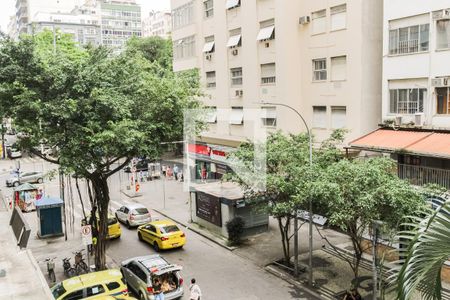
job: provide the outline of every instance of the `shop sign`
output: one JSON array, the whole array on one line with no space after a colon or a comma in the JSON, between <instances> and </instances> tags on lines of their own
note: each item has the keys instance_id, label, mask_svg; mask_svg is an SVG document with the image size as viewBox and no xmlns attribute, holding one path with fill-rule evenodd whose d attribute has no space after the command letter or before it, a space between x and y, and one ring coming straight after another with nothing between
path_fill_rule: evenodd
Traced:
<instances>
[{"instance_id":1,"label":"shop sign","mask_svg":"<svg viewBox=\"0 0 450 300\"><path fill-rule=\"evenodd\" d=\"M222 162L226 162L227 158L226 156L226 152L220 150L216 150L213 148L210 156L212 160L220 161Z\"/></svg>"},{"instance_id":2,"label":"shop sign","mask_svg":"<svg viewBox=\"0 0 450 300\"><path fill-rule=\"evenodd\" d=\"M200 144L188 144L188 152L191 153L205 156L210 157L211 148L209 146Z\"/></svg>"},{"instance_id":3,"label":"shop sign","mask_svg":"<svg viewBox=\"0 0 450 300\"><path fill-rule=\"evenodd\" d=\"M221 213L221 204L219 198L201 192L196 192L196 216L207 221L220 227L222 226Z\"/></svg>"}]
</instances>

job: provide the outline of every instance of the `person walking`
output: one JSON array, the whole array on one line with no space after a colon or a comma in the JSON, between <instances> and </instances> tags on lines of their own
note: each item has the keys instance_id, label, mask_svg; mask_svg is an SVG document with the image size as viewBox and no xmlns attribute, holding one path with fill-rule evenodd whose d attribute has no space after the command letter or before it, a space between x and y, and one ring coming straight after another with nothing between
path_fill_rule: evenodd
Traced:
<instances>
[{"instance_id":1,"label":"person walking","mask_svg":"<svg viewBox=\"0 0 450 300\"><path fill-rule=\"evenodd\" d=\"M176 180L178 179L179 167L175 164L173 168L173 171L175 180Z\"/></svg>"},{"instance_id":2,"label":"person walking","mask_svg":"<svg viewBox=\"0 0 450 300\"><path fill-rule=\"evenodd\" d=\"M166 173L168 179L172 179L173 173L173 171L170 166L167 166Z\"/></svg>"},{"instance_id":3,"label":"person walking","mask_svg":"<svg viewBox=\"0 0 450 300\"><path fill-rule=\"evenodd\" d=\"M191 279L191 284L189 290L190 288L190 300L200 300L202 296L201 290L199 286L196 283L196 279L194 278Z\"/></svg>"},{"instance_id":4,"label":"person walking","mask_svg":"<svg viewBox=\"0 0 450 300\"><path fill-rule=\"evenodd\" d=\"M156 300L164 300L164 294L162 290L162 285L158 278L157 277L154 281L153 286L153 293L155 297L153 298Z\"/></svg>"}]
</instances>

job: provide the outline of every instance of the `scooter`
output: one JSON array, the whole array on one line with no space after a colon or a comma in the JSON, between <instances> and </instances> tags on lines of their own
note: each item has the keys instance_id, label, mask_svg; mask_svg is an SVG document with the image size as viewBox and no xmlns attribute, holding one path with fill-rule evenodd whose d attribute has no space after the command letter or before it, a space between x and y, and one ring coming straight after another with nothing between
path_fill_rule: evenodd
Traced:
<instances>
[{"instance_id":1,"label":"scooter","mask_svg":"<svg viewBox=\"0 0 450 300\"><path fill-rule=\"evenodd\" d=\"M45 261L47 264L47 269L49 278L53 284L56 280L55 271L54 272L55 264L53 260L57 257L53 258L49 258L45 259Z\"/></svg>"},{"instance_id":2,"label":"scooter","mask_svg":"<svg viewBox=\"0 0 450 300\"><path fill-rule=\"evenodd\" d=\"M64 274L69 278L76 276L77 274L76 270L72 266L70 262L70 258L64 258L63 260L62 258L63 264Z\"/></svg>"}]
</instances>

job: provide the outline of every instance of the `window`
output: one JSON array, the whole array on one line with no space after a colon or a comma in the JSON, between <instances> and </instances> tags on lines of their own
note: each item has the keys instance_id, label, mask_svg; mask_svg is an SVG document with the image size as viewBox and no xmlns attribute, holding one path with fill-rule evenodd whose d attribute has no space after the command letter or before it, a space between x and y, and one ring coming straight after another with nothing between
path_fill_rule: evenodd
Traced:
<instances>
[{"instance_id":1,"label":"window","mask_svg":"<svg viewBox=\"0 0 450 300\"><path fill-rule=\"evenodd\" d=\"M437 108L437 114L450 114L450 89L448 88L436 88Z\"/></svg>"},{"instance_id":2,"label":"window","mask_svg":"<svg viewBox=\"0 0 450 300\"><path fill-rule=\"evenodd\" d=\"M331 15L331 26L330 30L333 31L343 29L347 28L346 27L346 4L342 4L342 5L331 7L330 11Z\"/></svg>"},{"instance_id":3,"label":"window","mask_svg":"<svg viewBox=\"0 0 450 300\"><path fill-rule=\"evenodd\" d=\"M226 3L226 9L232 9L236 7L239 7L241 3L240 4L240 0L227 0Z\"/></svg>"},{"instance_id":4,"label":"window","mask_svg":"<svg viewBox=\"0 0 450 300\"><path fill-rule=\"evenodd\" d=\"M276 120L277 122L276 113L276 107L262 107L261 118L263 126L274 127L276 127Z\"/></svg>"},{"instance_id":5,"label":"window","mask_svg":"<svg viewBox=\"0 0 450 300\"><path fill-rule=\"evenodd\" d=\"M260 30L257 36L257 41L261 41L270 40L275 38L275 34L274 19L269 19L271 20L264 21L260 23Z\"/></svg>"},{"instance_id":6,"label":"window","mask_svg":"<svg viewBox=\"0 0 450 300\"><path fill-rule=\"evenodd\" d=\"M325 128L327 127L326 110L326 106L313 106L313 127L316 128Z\"/></svg>"},{"instance_id":7,"label":"window","mask_svg":"<svg viewBox=\"0 0 450 300\"><path fill-rule=\"evenodd\" d=\"M174 29L176 29L190 24L193 22L194 16L193 2L192 1L188 3L177 8L172 11L172 24Z\"/></svg>"},{"instance_id":8,"label":"window","mask_svg":"<svg viewBox=\"0 0 450 300\"><path fill-rule=\"evenodd\" d=\"M323 33L326 31L326 9L318 11L312 13L312 34L316 34Z\"/></svg>"},{"instance_id":9,"label":"window","mask_svg":"<svg viewBox=\"0 0 450 300\"><path fill-rule=\"evenodd\" d=\"M214 71L208 71L210 72L206 72L206 87L209 88L215 88L216 86L216 72Z\"/></svg>"},{"instance_id":10,"label":"window","mask_svg":"<svg viewBox=\"0 0 450 300\"><path fill-rule=\"evenodd\" d=\"M421 24L423 25L418 25L390 30L389 35L389 54L403 54L420 52L424 51L428 51L429 47L429 24Z\"/></svg>"},{"instance_id":11,"label":"window","mask_svg":"<svg viewBox=\"0 0 450 300\"><path fill-rule=\"evenodd\" d=\"M241 28L236 28L238 29L231 30L229 33L229 39L227 43L227 47L232 48L241 46Z\"/></svg>"},{"instance_id":12,"label":"window","mask_svg":"<svg viewBox=\"0 0 450 300\"><path fill-rule=\"evenodd\" d=\"M88 287L87 290L87 297L88 297L100 294L105 292L104 287L101 285L94 285L96 286Z\"/></svg>"},{"instance_id":13,"label":"window","mask_svg":"<svg viewBox=\"0 0 450 300\"><path fill-rule=\"evenodd\" d=\"M413 88L411 89L390 89L390 113L395 114L412 114L419 113L423 112L424 105L423 105L427 95L427 89Z\"/></svg>"},{"instance_id":14,"label":"window","mask_svg":"<svg viewBox=\"0 0 450 300\"><path fill-rule=\"evenodd\" d=\"M66 300L76 300L85 298L83 296L83 290L79 290L74 292L73 292L69 294L62 299Z\"/></svg>"},{"instance_id":15,"label":"window","mask_svg":"<svg viewBox=\"0 0 450 300\"><path fill-rule=\"evenodd\" d=\"M276 72L275 63L271 63L267 64L261 64L261 83L264 84L272 84L276 82Z\"/></svg>"},{"instance_id":16,"label":"window","mask_svg":"<svg viewBox=\"0 0 450 300\"><path fill-rule=\"evenodd\" d=\"M210 37L205 37L205 43L203 48L203 52L206 53L213 53L214 51L215 42L214 41L214 36L208 36Z\"/></svg>"},{"instance_id":17,"label":"window","mask_svg":"<svg viewBox=\"0 0 450 300\"><path fill-rule=\"evenodd\" d=\"M195 40L194 36L190 36L179 40L174 41L173 43L174 59L180 59L184 58L193 57L195 54Z\"/></svg>"},{"instance_id":18,"label":"window","mask_svg":"<svg viewBox=\"0 0 450 300\"><path fill-rule=\"evenodd\" d=\"M203 2L205 14L205 18L208 18L213 16L214 15L213 4L213 0L208 0Z\"/></svg>"},{"instance_id":19,"label":"window","mask_svg":"<svg viewBox=\"0 0 450 300\"><path fill-rule=\"evenodd\" d=\"M110 291L120 288L120 284L117 282L109 282L111 283L107 283L106 285L109 291L110 289Z\"/></svg>"},{"instance_id":20,"label":"window","mask_svg":"<svg viewBox=\"0 0 450 300\"><path fill-rule=\"evenodd\" d=\"M238 68L234 68L230 69L231 77L231 85L234 86L242 85L243 81L242 77L243 73L242 72L242 68L240 67Z\"/></svg>"},{"instance_id":21,"label":"window","mask_svg":"<svg viewBox=\"0 0 450 300\"><path fill-rule=\"evenodd\" d=\"M317 59L313 60L313 81L323 81L327 79L327 75L326 60L325 58L321 59Z\"/></svg>"},{"instance_id":22,"label":"window","mask_svg":"<svg viewBox=\"0 0 450 300\"><path fill-rule=\"evenodd\" d=\"M230 120L230 124L235 125L242 125L243 123L243 119L244 115L243 111L243 107L232 107Z\"/></svg>"},{"instance_id":23,"label":"window","mask_svg":"<svg viewBox=\"0 0 450 300\"><path fill-rule=\"evenodd\" d=\"M340 56L338 57L332 57L331 60L331 81L339 81L346 80L346 56Z\"/></svg>"},{"instance_id":24,"label":"window","mask_svg":"<svg viewBox=\"0 0 450 300\"><path fill-rule=\"evenodd\" d=\"M446 19L444 20L437 20L436 26L437 42L437 46L436 44L437 49L445 49L450 48L450 20Z\"/></svg>"},{"instance_id":25,"label":"window","mask_svg":"<svg viewBox=\"0 0 450 300\"><path fill-rule=\"evenodd\" d=\"M332 106L331 109L331 125L332 129L336 129L345 128L346 126L346 107L344 106Z\"/></svg>"}]
</instances>

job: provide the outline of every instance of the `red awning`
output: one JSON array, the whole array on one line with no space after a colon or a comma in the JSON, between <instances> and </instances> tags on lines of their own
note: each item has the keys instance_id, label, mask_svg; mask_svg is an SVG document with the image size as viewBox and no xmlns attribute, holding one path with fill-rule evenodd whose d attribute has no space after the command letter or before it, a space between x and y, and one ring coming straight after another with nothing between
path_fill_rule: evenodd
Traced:
<instances>
[{"instance_id":1,"label":"red awning","mask_svg":"<svg viewBox=\"0 0 450 300\"><path fill-rule=\"evenodd\" d=\"M394 130L384 129L379 129L375 131L355 140L349 143L352 148L385 152L403 151L418 155L434 157L438 157L450 159L450 133L423 132L419 131Z\"/></svg>"}]
</instances>

